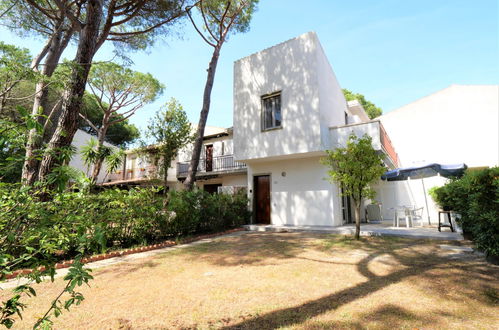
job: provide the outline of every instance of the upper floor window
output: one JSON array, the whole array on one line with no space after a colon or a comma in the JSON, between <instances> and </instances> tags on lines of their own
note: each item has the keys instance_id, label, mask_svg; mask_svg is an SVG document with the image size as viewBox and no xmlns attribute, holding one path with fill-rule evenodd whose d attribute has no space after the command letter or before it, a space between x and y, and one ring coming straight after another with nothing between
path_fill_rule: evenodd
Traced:
<instances>
[{"instance_id":1,"label":"upper floor window","mask_svg":"<svg viewBox=\"0 0 499 330\"><path fill-rule=\"evenodd\" d=\"M277 92L269 95L262 96L262 130L267 130L282 127L281 106L281 92Z\"/></svg>"}]
</instances>

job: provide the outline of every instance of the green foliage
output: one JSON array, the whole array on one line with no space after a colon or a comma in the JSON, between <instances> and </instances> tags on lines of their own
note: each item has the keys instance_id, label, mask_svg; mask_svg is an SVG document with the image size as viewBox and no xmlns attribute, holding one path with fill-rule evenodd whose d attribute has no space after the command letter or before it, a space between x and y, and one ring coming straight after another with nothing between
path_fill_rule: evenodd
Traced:
<instances>
[{"instance_id":1,"label":"green foliage","mask_svg":"<svg viewBox=\"0 0 499 330\"><path fill-rule=\"evenodd\" d=\"M459 179L454 179L444 186L432 189L432 197L440 206L453 211L460 215L457 220L461 226L465 234L469 234L478 248L490 255L495 256L499 256L499 167L494 167L481 170L467 170L464 176Z\"/></svg>"},{"instance_id":2,"label":"green foliage","mask_svg":"<svg viewBox=\"0 0 499 330\"><path fill-rule=\"evenodd\" d=\"M358 100L365 110L370 119L373 119L382 115L382 109L378 107L373 103L367 100L366 100L364 95L358 93L354 93L347 89L342 89L344 96L347 101Z\"/></svg>"},{"instance_id":3,"label":"green foliage","mask_svg":"<svg viewBox=\"0 0 499 330\"><path fill-rule=\"evenodd\" d=\"M190 191L174 191L169 193L169 201L167 209L170 212L166 226L168 233L173 236L184 236L199 233L214 232L241 226L249 221L251 214L248 208L248 200L246 194L242 191L234 195L226 194L210 194L202 190L195 189Z\"/></svg>"},{"instance_id":4,"label":"green foliage","mask_svg":"<svg viewBox=\"0 0 499 330\"><path fill-rule=\"evenodd\" d=\"M197 7L202 14L206 17L205 28L218 37L223 33L224 27L230 23L231 27L227 29L226 40L231 34L248 32L253 14L256 10L259 0L202 0L197 3ZM214 36L209 35L209 40L214 43L216 43Z\"/></svg>"},{"instance_id":5,"label":"green foliage","mask_svg":"<svg viewBox=\"0 0 499 330\"><path fill-rule=\"evenodd\" d=\"M113 154L113 148L107 146L103 146L99 148L99 144L97 140L92 137L85 145L80 148L80 153L85 165L89 168L98 161L104 161Z\"/></svg>"},{"instance_id":6,"label":"green foliage","mask_svg":"<svg viewBox=\"0 0 499 330\"><path fill-rule=\"evenodd\" d=\"M130 124L128 119L123 118L123 116L119 114L115 114L115 118L120 121L110 125L105 136L105 141L115 145L125 147L135 142L140 137L140 133L138 129L134 124ZM85 93L81 112L95 127L100 128L102 124L104 113L99 105L95 96L89 93ZM80 119L79 128L92 135L97 135L94 129L84 119ZM105 102L103 106L108 106Z\"/></svg>"},{"instance_id":7,"label":"green foliage","mask_svg":"<svg viewBox=\"0 0 499 330\"><path fill-rule=\"evenodd\" d=\"M98 102L102 101L102 97L106 97L106 95L114 95L124 97L125 101L144 104L152 102L164 91L164 86L149 73L141 73L115 63L107 62L100 62L92 65L91 71L89 76L88 83L94 92L94 94L97 98ZM108 104L114 101L118 103L118 100L109 99ZM104 95L99 93L104 91Z\"/></svg>"},{"instance_id":8,"label":"green foliage","mask_svg":"<svg viewBox=\"0 0 499 330\"><path fill-rule=\"evenodd\" d=\"M250 216L247 196L242 193L234 195L211 195L201 190L172 192L166 198L158 193L158 189L150 188L123 190L106 190L94 195L84 191L55 193L50 200L44 201L36 197L44 194L44 186L34 187L6 184L0 184L0 280L17 269L29 268L36 269L34 273L23 276L34 282L40 282L43 276L50 276L53 280L55 263L64 259L76 259L65 279L67 284L60 294L53 302L44 316L37 322L37 326L51 325L50 315L58 316L61 312L74 304L78 305L83 300L83 296L75 291L75 287L87 283L92 277L79 261L81 257L97 253L102 253L109 249L124 248L198 233L213 232L236 227L248 222ZM12 297L3 302L0 308L0 324L12 326L15 316L21 314L26 305L23 301L25 297L37 294L30 285L18 287L13 293ZM66 300L61 299L64 294Z\"/></svg>"},{"instance_id":9,"label":"green foliage","mask_svg":"<svg viewBox=\"0 0 499 330\"><path fill-rule=\"evenodd\" d=\"M21 317L23 311L27 306L22 299L26 297L35 296L36 292L32 286L33 281L37 283L42 282L42 276L49 276L53 282L55 271L55 265L62 251L67 248L71 238L80 245L74 247L74 251L80 251L80 247L89 244L86 240L92 240L92 236L82 235L76 238L78 234L74 229L73 224L49 217L53 202L41 202L37 196L43 193L43 187L22 187L18 185L0 184L0 281L17 269L22 268L31 268L35 271L28 275L22 275L28 279L28 283L17 286L12 292L12 296L4 301L0 307L0 324L11 328L15 321L14 316ZM78 300L82 300L82 295L74 291L75 287L92 278L84 268L77 261L70 269L65 279L68 280L68 287L57 298L58 303L62 303L60 299L64 293L68 293L71 297L63 303L68 307ZM52 309L56 317L60 314L60 310L51 307L41 319L39 324L49 322Z\"/></svg>"},{"instance_id":10,"label":"green foliage","mask_svg":"<svg viewBox=\"0 0 499 330\"><path fill-rule=\"evenodd\" d=\"M141 142L143 146L142 150L151 158L155 159L154 163L158 162L159 168L159 175L163 177L165 188L167 183L167 172L180 149L193 141L191 125L183 108L178 101L172 98L165 107L157 111L154 117L150 120L145 133L146 140Z\"/></svg>"},{"instance_id":11,"label":"green foliage","mask_svg":"<svg viewBox=\"0 0 499 330\"><path fill-rule=\"evenodd\" d=\"M366 134L361 139L353 134L349 138L345 148L338 148L332 151L326 151L327 156L320 161L329 168L328 173L329 181L337 183L342 189L342 194L346 196L351 196L355 205L355 213L356 227L355 238L360 239L360 212L361 202L363 198L374 199L375 192L370 185L379 180L381 175L385 172L385 168L382 162L382 158L372 146L372 138Z\"/></svg>"},{"instance_id":12,"label":"green foliage","mask_svg":"<svg viewBox=\"0 0 499 330\"><path fill-rule=\"evenodd\" d=\"M24 148L26 141L26 134L31 129L42 130L42 128L36 118L37 117L31 115L24 107L18 106L16 109L20 120L15 122L7 119L0 119L0 182L8 182L12 183L20 180L25 151Z\"/></svg>"},{"instance_id":13,"label":"green foliage","mask_svg":"<svg viewBox=\"0 0 499 330\"><path fill-rule=\"evenodd\" d=\"M35 76L34 72L30 69L31 56L28 50L4 43L5 42L0 41L0 118L9 118L9 112L5 107L7 102L15 87L24 81L32 80ZM16 113L11 109L12 113Z\"/></svg>"},{"instance_id":14,"label":"green foliage","mask_svg":"<svg viewBox=\"0 0 499 330\"><path fill-rule=\"evenodd\" d=\"M347 196L351 196L354 200L360 203L362 198L367 198L371 199L375 197L375 191L369 186L377 181L386 169L383 165L383 158L372 148L372 138L366 134L360 139L352 134L349 138L346 148L338 148L332 151L326 151L328 156L322 159L322 163L329 167L328 174L330 182L338 183L343 189L343 194Z\"/></svg>"},{"instance_id":15,"label":"green foliage","mask_svg":"<svg viewBox=\"0 0 499 330\"><path fill-rule=\"evenodd\" d=\"M125 156L125 150L123 149L117 149L112 152L105 158L105 162L107 170L107 174L113 173L117 171L122 164Z\"/></svg>"},{"instance_id":16,"label":"green foliage","mask_svg":"<svg viewBox=\"0 0 499 330\"><path fill-rule=\"evenodd\" d=\"M152 102L163 92L164 86L149 73L143 73L134 71L126 67L113 63L104 62L94 64L89 74L88 85L93 95L86 98L93 107L80 113L86 118L86 131L97 135L100 141L104 140L116 142L120 145L124 145L138 138L139 133L135 126L128 124L128 119L139 109L145 104Z\"/></svg>"}]
</instances>

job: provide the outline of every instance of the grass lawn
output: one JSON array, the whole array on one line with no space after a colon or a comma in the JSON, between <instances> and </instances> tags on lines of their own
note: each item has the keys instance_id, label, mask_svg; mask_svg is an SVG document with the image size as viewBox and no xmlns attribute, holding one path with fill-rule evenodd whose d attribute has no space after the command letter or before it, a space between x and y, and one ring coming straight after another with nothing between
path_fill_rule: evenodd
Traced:
<instances>
[{"instance_id":1,"label":"grass lawn","mask_svg":"<svg viewBox=\"0 0 499 330\"><path fill-rule=\"evenodd\" d=\"M454 255L455 251L443 250L439 246L445 242L378 237L364 238L359 242L343 236L305 233L253 233L240 236L224 238L210 242L96 270L90 287L80 289L86 298L82 304L54 319L56 329L127 329L172 328L195 329L221 328L232 329L302 328L307 329L340 328L356 329L401 328L445 328L452 329L467 328L499 329L499 267L491 265L472 255ZM16 328L30 328L36 317L43 313L64 284L60 278L55 284L43 283L37 286L39 297L27 301L28 305L22 322L16 323Z\"/></svg>"}]
</instances>

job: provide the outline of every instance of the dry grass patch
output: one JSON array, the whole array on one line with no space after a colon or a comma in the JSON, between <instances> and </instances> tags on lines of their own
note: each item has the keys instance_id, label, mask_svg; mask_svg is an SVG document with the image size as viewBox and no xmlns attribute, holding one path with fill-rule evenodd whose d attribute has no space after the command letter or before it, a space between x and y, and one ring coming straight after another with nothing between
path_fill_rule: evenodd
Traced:
<instances>
[{"instance_id":1,"label":"dry grass patch","mask_svg":"<svg viewBox=\"0 0 499 330\"><path fill-rule=\"evenodd\" d=\"M452 259L452 252L438 247L442 242L393 238L373 237L355 241L349 237L319 234L293 233L253 233L235 237L228 237L151 257L117 265L95 271L91 287L81 289L86 299L82 304L56 319L55 327L61 329L103 329L124 328L133 329L166 328L200 329L218 328L237 329L298 328L311 329L340 328L499 328L498 309L498 282L499 268L469 254ZM57 280L55 285L44 283L38 286L39 297L29 300L24 320L16 325L20 328L30 327L63 285L62 280Z\"/></svg>"}]
</instances>

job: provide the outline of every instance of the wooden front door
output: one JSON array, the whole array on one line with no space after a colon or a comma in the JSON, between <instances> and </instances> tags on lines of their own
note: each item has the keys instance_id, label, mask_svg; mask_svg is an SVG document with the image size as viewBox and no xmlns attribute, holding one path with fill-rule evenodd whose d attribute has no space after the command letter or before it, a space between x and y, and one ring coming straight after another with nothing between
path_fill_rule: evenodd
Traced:
<instances>
[{"instance_id":1,"label":"wooden front door","mask_svg":"<svg viewBox=\"0 0 499 330\"><path fill-rule=\"evenodd\" d=\"M207 145L206 148L206 171L208 172L213 171L213 145Z\"/></svg>"},{"instance_id":2,"label":"wooden front door","mask_svg":"<svg viewBox=\"0 0 499 330\"><path fill-rule=\"evenodd\" d=\"M255 193L254 197L255 207L255 222L261 224L271 224L270 213L270 175L263 175L261 176L254 176L254 189Z\"/></svg>"}]
</instances>

